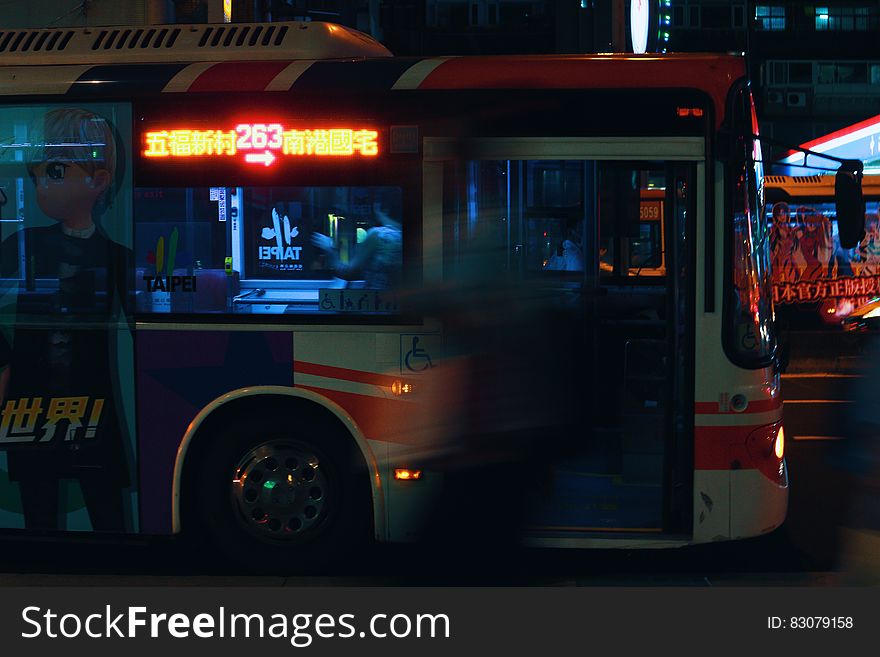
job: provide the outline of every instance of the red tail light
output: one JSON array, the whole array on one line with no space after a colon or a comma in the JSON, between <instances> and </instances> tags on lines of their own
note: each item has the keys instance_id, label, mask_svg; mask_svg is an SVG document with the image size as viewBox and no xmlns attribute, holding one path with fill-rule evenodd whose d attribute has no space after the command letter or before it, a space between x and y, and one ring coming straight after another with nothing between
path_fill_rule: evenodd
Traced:
<instances>
[{"instance_id":1,"label":"red tail light","mask_svg":"<svg viewBox=\"0 0 880 657\"><path fill-rule=\"evenodd\" d=\"M775 483L782 484L785 480L785 470L784 461L785 439L783 426L781 421L773 424L760 427L751 433L746 442L746 448L754 466L766 477Z\"/></svg>"}]
</instances>

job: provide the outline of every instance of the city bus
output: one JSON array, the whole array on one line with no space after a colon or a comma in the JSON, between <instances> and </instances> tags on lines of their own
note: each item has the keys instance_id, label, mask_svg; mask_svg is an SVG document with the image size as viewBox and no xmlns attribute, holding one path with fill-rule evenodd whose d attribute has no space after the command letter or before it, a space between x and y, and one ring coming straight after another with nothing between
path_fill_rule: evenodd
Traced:
<instances>
[{"instance_id":1,"label":"city bus","mask_svg":"<svg viewBox=\"0 0 880 657\"><path fill-rule=\"evenodd\" d=\"M765 178L766 194L765 217L771 227L773 296L778 319L789 329L840 329L841 323L853 310L880 295L880 225L878 219L880 208L880 176L866 175L861 182L865 207L864 237L855 248L841 248L835 200L835 178L831 175L787 176L768 174Z\"/></svg>"},{"instance_id":2,"label":"city bus","mask_svg":"<svg viewBox=\"0 0 880 657\"><path fill-rule=\"evenodd\" d=\"M0 465L0 527L10 531L202 536L213 545L270 569L304 568L365 538L381 542L412 542L424 537L449 472L429 455L447 444L451 413L444 400L462 388L460 351L450 339L450 314L431 299L459 300L481 322L493 307L456 287L481 247L495 255L509 300L537 289L571 317L584 366L558 387L584 411L562 454L536 464L545 494L524 519L521 541L543 547L672 547L762 535L784 522L788 493L766 221L757 126L743 58L724 55L570 55L396 58L370 37L331 23L295 23L19 30L0 32L0 202L2 303ZM538 331L551 368L570 354L553 352L554 338ZM532 398L554 401L538 369ZM567 249L577 265L551 266ZM481 398L464 396L457 408L480 407Z\"/></svg>"}]
</instances>

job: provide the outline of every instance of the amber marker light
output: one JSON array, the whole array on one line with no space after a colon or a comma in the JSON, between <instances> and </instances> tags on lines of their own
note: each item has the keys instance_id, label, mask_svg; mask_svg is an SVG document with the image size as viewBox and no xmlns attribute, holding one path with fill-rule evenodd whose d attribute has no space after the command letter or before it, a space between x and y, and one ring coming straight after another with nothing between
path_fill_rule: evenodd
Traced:
<instances>
[{"instance_id":1,"label":"amber marker light","mask_svg":"<svg viewBox=\"0 0 880 657\"><path fill-rule=\"evenodd\" d=\"M695 108L677 107L676 109L678 117L692 117L701 118L704 114L704 110L701 108Z\"/></svg>"},{"instance_id":2,"label":"amber marker light","mask_svg":"<svg viewBox=\"0 0 880 657\"><path fill-rule=\"evenodd\" d=\"M781 425L774 443L774 448L775 454L778 459L782 459L784 455L785 442L784 431Z\"/></svg>"},{"instance_id":3,"label":"amber marker light","mask_svg":"<svg viewBox=\"0 0 880 657\"><path fill-rule=\"evenodd\" d=\"M407 394L411 394L414 390L413 384L409 383L399 380L395 380L392 384L391 389L392 393L396 396L401 396Z\"/></svg>"},{"instance_id":4,"label":"amber marker light","mask_svg":"<svg viewBox=\"0 0 880 657\"><path fill-rule=\"evenodd\" d=\"M394 472L394 476L396 480L407 481L420 480L422 476L422 470L403 468L397 468Z\"/></svg>"}]
</instances>

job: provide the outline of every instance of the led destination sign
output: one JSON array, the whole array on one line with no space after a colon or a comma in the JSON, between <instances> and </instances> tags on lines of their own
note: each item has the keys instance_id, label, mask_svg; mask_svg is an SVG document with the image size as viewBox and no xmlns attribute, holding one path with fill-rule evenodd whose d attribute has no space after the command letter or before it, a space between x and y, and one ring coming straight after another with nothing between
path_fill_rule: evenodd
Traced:
<instances>
[{"instance_id":1,"label":"led destination sign","mask_svg":"<svg viewBox=\"0 0 880 657\"><path fill-rule=\"evenodd\" d=\"M268 167L280 157L341 157L351 156L374 157L379 153L378 132L374 130L342 128L290 129L279 123L254 123L250 124L239 124L232 130L213 129L201 130L179 128L146 132L144 137L145 147L143 156L153 158L177 158L206 157L223 158L241 156L245 163Z\"/></svg>"}]
</instances>

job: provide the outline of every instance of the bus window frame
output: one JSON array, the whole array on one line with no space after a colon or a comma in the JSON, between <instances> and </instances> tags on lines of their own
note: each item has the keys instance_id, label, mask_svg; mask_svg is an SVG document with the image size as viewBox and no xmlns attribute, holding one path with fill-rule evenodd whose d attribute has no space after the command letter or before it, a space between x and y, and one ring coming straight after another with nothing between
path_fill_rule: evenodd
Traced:
<instances>
[{"instance_id":1,"label":"bus window frame","mask_svg":"<svg viewBox=\"0 0 880 657\"><path fill-rule=\"evenodd\" d=\"M758 212L762 220L764 213L763 190L758 188L754 179L756 174L753 150L755 140L750 136L758 131L752 127L753 104L749 80L744 78L732 85L728 98L724 124L719 135L719 143L723 144L724 150L721 162L724 168L723 257L724 268L722 289L723 295L722 318L722 342L724 353L733 364L744 369L756 370L766 368L777 362L779 344L775 326L772 293L772 271L769 276L771 286L769 299L771 318L770 325L772 345L767 354L750 358L742 355L734 346L736 322L734 316L734 262L733 258L734 222L737 189L735 177L741 171L747 175L750 212Z\"/></svg>"},{"instance_id":2,"label":"bus window frame","mask_svg":"<svg viewBox=\"0 0 880 657\"><path fill-rule=\"evenodd\" d=\"M481 137L466 139L451 137L425 137L423 165L448 161L496 160L591 160L597 163L613 163L617 166L640 166L649 163L662 164L663 168L678 162L705 164L708 172L710 147L709 140L703 135L685 137L658 136L649 138L625 137L551 137L517 136L507 138ZM598 257L593 270L588 258L584 275L555 272L550 278L583 280L589 288L600 284ZM602 277L606 284L612 281L627 285L661 285L668 274L664 276L622 276ZM598 223L593 234L587 231L584 247L585 253L598 247ZM664 204L664 213L669 210Z\"/></svg>"}]
</instances>

